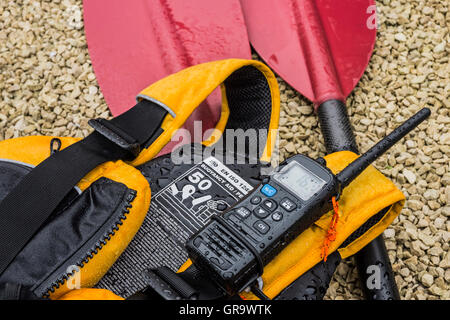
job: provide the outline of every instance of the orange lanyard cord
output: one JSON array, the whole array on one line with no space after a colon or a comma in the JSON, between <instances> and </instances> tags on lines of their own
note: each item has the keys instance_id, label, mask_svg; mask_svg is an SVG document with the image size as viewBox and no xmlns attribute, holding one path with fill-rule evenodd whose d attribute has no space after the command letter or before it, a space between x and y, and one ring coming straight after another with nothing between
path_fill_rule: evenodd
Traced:
<instances>
[{"instance_id":1,"label":"orange lanyard cord","mask_svg":"<svg viewBox=\"0 0 450 320\"><path fill-rule=\"evenodd\" d=\"M330 226L327 232L322 248L321 258L326 262L327 260L328 255L329 251L329 247L332 242L336 240L337 232L337 225L339 218L339 211L338 202L336 201L336 197L332 197L332 201L334 213L332 217Z\"/></svg>"}]
</instances>

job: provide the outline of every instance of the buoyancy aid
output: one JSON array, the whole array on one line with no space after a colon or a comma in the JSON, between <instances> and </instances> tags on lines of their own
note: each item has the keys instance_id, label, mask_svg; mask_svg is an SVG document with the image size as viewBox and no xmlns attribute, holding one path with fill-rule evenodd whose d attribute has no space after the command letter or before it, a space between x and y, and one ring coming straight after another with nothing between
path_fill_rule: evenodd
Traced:
<instances>
[{"instance_id":1,"label":"buoyancy aid","mask_svg":"<svg viewBox=\"0 0 450 320\"><path fill-rule=\"evenodd\" d=\"M266 66L256 61L231 59L203 64L186 69L163 79L143 90L138 96L138 105L115 121L96 120L92 122L95 132L83 140L71 138L45 137L25 137L0 142L0 200L15 192L16 202L0 203L0 219L20 233L24 223L30 237L22 246L0 251L0 260L9 255L12 259L0 273L0 283L15 283L27 288L37 297L89 299L105 297L105 288L125 298L147 287L144 270L165 265L173 270L185 270L190 264L183 243L213 216L232 205L260 183L268 164L273 159L279 115L279 94L276 78ZM282 251L264 270L262 291L271 298L285 294L285 298L298 297L300 284L308 283L312 268L323 271L323 282L328 282L327 266L353 254L381 233L400 212L404 202L404 196L392 182L371 166L345 190L339 201L340 214L335 241L331 243L328 262L322 262L321 250L333 213L326 214ZM215 130L200 143L183 144L168 155L157 157L158 152L170 141L195 108L220 84L222 92L222 113ZM15 210L22 204L16 200L44 185L46 189L28 203L39 203L36 210L56 192L61 199L33 230L27 227L28 219L15 216ZM357 156L350 152L339 152L325 157L327 166L336 173ZM23 185L30 172L35 172L35 183L29 190ZM60 183L65 179L75 179L73 171L82 176L74 183ZM236 142L239 135L243 136L241 150ZM257 298L249 293L242 293L242 297L252 299ZM233 131L236 135L227 138L227 131ZM91 164L79 167L77 161ZM69 191L57 193L64 186ZM304 281L294 281L303 275ZM94 287L102 289L79 289Z\"/></svg>"}]
</instances>

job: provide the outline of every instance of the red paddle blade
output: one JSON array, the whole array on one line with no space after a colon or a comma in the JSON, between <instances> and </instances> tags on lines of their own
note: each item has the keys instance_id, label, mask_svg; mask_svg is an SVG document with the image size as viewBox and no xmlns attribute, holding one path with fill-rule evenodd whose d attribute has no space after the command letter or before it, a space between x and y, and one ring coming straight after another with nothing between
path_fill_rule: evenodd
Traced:
<instances>
[{"instance_id":1,"label":"red paddle blade","mask_svg":"<svg viewBox=\"0 0 450 320\"><path fill-rule=\"evenodd\" d=\"M195 64L227 58L250 58L251 54L245 25L239 0L216 1L204 0L163 0L159 1L149 0L84 0L84 13L85 29L90 55L95 73L105 99L113 115L117 116L135 104L135 97L143 88L168 75ZM202 108L203 115L194 116L189 120L198 119L212 122L217 119L220 111L220 93L216 92L215 96L208 100L210 109Z\"/></svg>"},{"instance_id":2,"label":"red paddle blade","mask_svg":"<svg viewBox=\"0 0 450 320\"><path fill-rule=\"evenodd\" d=\"M368 64L376 40L376 21L375 4L373 0L257 0L241 0L250 40L252 45L258 53L276 73L298 91L317 105L324 101L331 99L344 100L351 92L359 80Z\"/></svg>"}]
</instances>

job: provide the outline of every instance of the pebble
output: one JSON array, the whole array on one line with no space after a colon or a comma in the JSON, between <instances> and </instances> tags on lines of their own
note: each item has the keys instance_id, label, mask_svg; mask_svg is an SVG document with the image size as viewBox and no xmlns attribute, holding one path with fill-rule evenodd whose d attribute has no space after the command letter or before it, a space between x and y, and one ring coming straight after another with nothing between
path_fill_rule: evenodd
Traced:
<instances>
[{"instance_id":1,"label":"pebble","mask_svg":"<svg viewBox=\"0 0 450 320\"><path fill-rule=\"evenodd\" d=\"M290 153L294 153L295 151L295 147L294 143L290 142L286 145L284 146L286 147L284 147L287 152Z\"/></svg>"},{"instance_id":2,"label":"pebble","mask_svg":"<svg viewBox=\"0 0 450 320\"><path fill-rule=\"evenodd\" d=\"M446 221L447 220L442 217L439 217L434 220L434 224L437 229L441 229L443 228Z\"/></svg>"},{"instance_id":3,"label":"pebble","mask_svg":"<svg viewBox=\"0 0 450 320\"><path fill-rule=\"evenodd\" d=\"M439 190L429 189L423 195L426 200L434 200L439 198Z\"/></svg>"},{"instance_id":4,"label":"pebble","mask_svg":"<svg viewBox=\"0 0 450 320\"><path fill-rule=\"evenodd\" d=\"M405 177L410 184L414 184L416 181L416 175L411 171L407 169L404 169L402 172Z\"/></svg>"},{"instance_id":5,"label":"pebble","mask_svg":"<svg viewBox=\"0 0 450 320\"><path fill-rule=\"evenodd\" d=\"M424 273L421 278L421 281L425 286L430 287L431 287L434 281L434 279L432 275L428 273Z\"/></svg>"},{"instance_id":6,"label":"pebble","mask_svg":"<svg viewBox=\"0 0 450 320\"><path fill-rule=\"evenodd\" d=\"M418 233L418 238L428 247L433 245L434 243L435 245L435 240L433 236L427 235L421 232Z\"/></svg>"},{"instance_id":7,"label":"pebble","mask_svg":"<svg viewBox=\"0 0 450 320\"><path fill-rule=\"evenodd\" d=\"M313 110L312 106L300 106L299 109L300 113L304 115L310 115L312 114L314 109Z\"/></svg>"},{"instance_id":8,"label":"pebble","mask_svg":"<svg viewBox=\"0 0 450 320\"><path fill-rule=\"evenodd\" d=\"M387 238L394 238L396 233L395 234L395 230L391 228L387 228L384 232L384 236Z\"/></svg>"},{"instance_id":9,"label":"pebble","mask_svg":"<svg viewBox=\"0 0 450 320\"><path fill-rule=\"evenodd\" d=\"M394 38L399 41L401 42L406 41L406 36L402 33L399 33L395 34Z\"/></svg>"},{"instance_id":10,"label":"pebble","mask_svg":"<svg viewBox=\"0 0 450 320\"><path fill-rule=\"evenodd\" d=\"M444 51L446 46L446 42L445 40L443 41L434 47L433 52L435 53L439 53Z\"/></svg>"},{"instance_id":11,"label":"pebble","mask_svg":"<svg viewBox=\"0 0 450 320\"><path fill-rule=\"evenodd\" d=\"M439 267L446 269L444 268L450 268L450 256L449 252L447 252L444 258L444 259L440 262Z\"/></svg>"},{"instance_id":12,"label":"pebble","mask_svg":"<svg viewBox=\"0 0 450 320\"><path fill-rule=\"evenodd\" d=\"M401 276L406 277L408 277L410 274L410 270L407 268L402 268L399 272Z\"/></svg>"}]
</instances>

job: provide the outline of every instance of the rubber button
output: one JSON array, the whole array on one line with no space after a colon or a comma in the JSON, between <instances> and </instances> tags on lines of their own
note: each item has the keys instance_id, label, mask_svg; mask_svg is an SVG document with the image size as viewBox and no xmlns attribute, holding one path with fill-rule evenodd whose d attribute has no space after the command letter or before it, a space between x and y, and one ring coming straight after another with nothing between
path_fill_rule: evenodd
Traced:
<instances>
[{"instance_id":1,"label":"rubber button","mask_svg":"<svg viewBox=\"0 0 450 320\"><path fill-rule=\"evenodd\" d=\"M260 199L262 198L258 196L254 196L250 201L252 204L256 205L260 203L262 199Z\"/></svg>"},{"instance_id":2,"label":"rubber button","mask_svg":"<svg viewBox=\"0 0 450 320\"><path fill-rule=\"evenodd\" d=\"M268 184L265 184L261 189L261 193L268 197L272 197L273 196L277 193L277 189L276 189L272 186Z\"/></svg>"},{"instance_id":3,"label":"rubber button","mask_svg":"<svg viewBox=\"0 0 450 320\"><path fill-rule=\"evenodd\" d=\"M254 225L253 225L256 230L260 233L262 234L266 234L269 230L270 228L265 222L258 220L260 221L256 221Z\"/></svg>"},{"instance_id":4,"label":"rubber button","mask_svg":"<svg viewBox=\"0 0 450 320\"><path fill-rule=\"evenodd\" d=\"M287 198L285 198L280 202L280 206L284 208L286 211L290 212L297 208L296 204L291 200Z\"/></svg>"},{"instance_id":5,"label":"rubber button","mask_svg":"<svg viewBox=\"0 0 450 320\"><path fill-rule=\"evenodd\" d=\"M272 214L272 218L274 221L278 221L282 220L283 216L281 212L276 212Z\"/></svg>"},{"instance_id":6,"label":"rubber button","mask_svg":"<svg viewBox=\"0 0 450 320\"><path fill-rule=\"evenodd\" d=\"M273 212L278 206L276 202L272 200L268 199L266 200L264 200L262 204L263 207L271 212Z\"/></svg>"},{"instance_id":7,"label":"rubber button","mask_svg":"<svg viewBox=\"0 0 450 320\"><path fill-rule=\"evenodd\" d=\"M247 217L251 214L250 210L244 207L239 207L241 208L236 209L236 211L242 219L248 218Z\"/></svg>"},{"instance_id":8,"label":"rubber button","mask_svg":"<svg viewBox=\"0 0 450 320\"><path fill-rule=\"evenodd\" d=\"M263 218L262 219L266 217L271 213L260 206L259 206L253 210L254 214L259 218Z\"/></svg>"}]
</instances>

